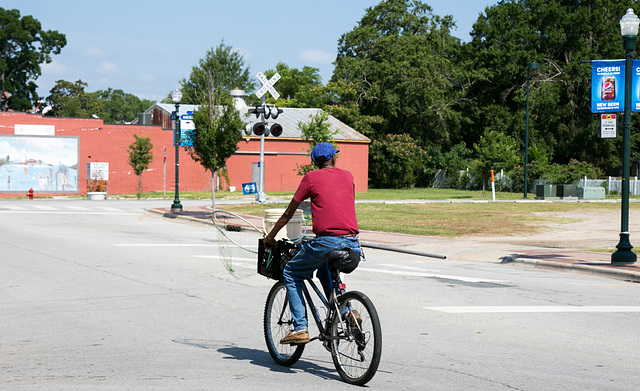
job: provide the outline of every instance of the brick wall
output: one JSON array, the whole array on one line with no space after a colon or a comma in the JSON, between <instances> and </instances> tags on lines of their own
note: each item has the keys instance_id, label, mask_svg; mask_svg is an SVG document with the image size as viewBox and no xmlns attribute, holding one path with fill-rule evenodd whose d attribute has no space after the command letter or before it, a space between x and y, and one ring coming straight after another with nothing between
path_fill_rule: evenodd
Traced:
<instances>
[{"instance_id":1,"label":"brick wall","mask_svg":"<svg viewBox=\"0 0 640 391\"><path fill-rule=\"evenodd\" d=\"M164 130L159 126L125 125L105 124L99 119L44 117L40 115L11 112L0 112L0 134L14 134L14 124L54 125L56 136L72 136L79 137L79 194L86 194L86 162L109 162L109 194L135 193L137 188L137 177L127 162L128 156L127 148L135 140L133 134L150 137L153 147L154 160L142 175L143 191L163 191L163 148L167 149L166 170L166 190L169 196L174 192L175 174L175 150L173 146L173 130ZM304 154L309 146L305 141L293 139L265 138L265 192L292 191L296 189L301 177L295 174L296 164L307 164L310 160ZM232 185L240 192L242 183L251 182L252 173L252 162L259 162L260 139L253 137L240 140L238 153L227 160L230 184L223 184L225 188ZM356 192L367 192L368 170L368 143L343 142L337 145L341 152L337 165L352 172L356 181ZM211 187L211 176L181 147L179 153L179 171L180 191L209 191ZM22 191L15 193L0 192L0 197L23 195Z\"/></svg>"}]
</instances>

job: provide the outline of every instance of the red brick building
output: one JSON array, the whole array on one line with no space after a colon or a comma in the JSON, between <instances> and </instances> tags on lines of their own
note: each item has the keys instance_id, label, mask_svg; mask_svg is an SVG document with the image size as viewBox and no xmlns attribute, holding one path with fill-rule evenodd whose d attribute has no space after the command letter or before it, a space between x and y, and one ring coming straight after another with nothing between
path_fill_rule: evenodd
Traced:
<instances>
[{"instance_id":1,"label":"red brick building","mask_svg":"<svg viewBox=\"0 0 640 391\"><path fill-rule=\"evenodd\" d=\"M154 113L150 121L166 125L126 125L106 124L100 119L46 117L41 115L16 112L0 112L0 197L24 195L27 190L20 188L20 176L27 175L36 162L28 151L17 152L8 146L15 139L7 136L20 137L37 141L42 139L59 137L77 141L77 163L64 178L71 183L65 190L46 191L34 188L36 195L86 194L87 172L87 162L109 162L108 192L112 194L135 193L137 188L137 177L127 162L128 156L127 148L134 140L134 135L151 137L154 160L142 175L143 191L163 191L163 169L165 173L164 188L169 195L174 191L175 173L175 150L173 144L173 130L167 126L166 117L175 106L158 104L147 111ZM309 158L305 155L309 145L301 139L297 125L299 121L308 121L319 109L302 109L284 108L283 113L274 121L281 124L284 130L282 137L265 137L265 192L292 191L296 189L301 177L296 174L296 165L309 164ZM330 116L329 121L332 129L336 131L335 140L342 153L337 165L352 172L356 179L356 192L367 192L369 139ZM237 192L242 190L242 184L254 181L255 173L254 163L259 162L260 138L255 136L246 136L238 145L238 152L227 161L229 184L220 184L225 191L234 186ZM179 151L179 169L180 191L209 191L211 187L211 176L181 147ZM2 165L22 168L12 170L13 182L2 169ZM181 105L179 111L183 114L190 110L189 105ZM163 166L163 155L166 148L166 162ZM44 182L52 180L43 177Z\"/></svg>"}]
</instances>

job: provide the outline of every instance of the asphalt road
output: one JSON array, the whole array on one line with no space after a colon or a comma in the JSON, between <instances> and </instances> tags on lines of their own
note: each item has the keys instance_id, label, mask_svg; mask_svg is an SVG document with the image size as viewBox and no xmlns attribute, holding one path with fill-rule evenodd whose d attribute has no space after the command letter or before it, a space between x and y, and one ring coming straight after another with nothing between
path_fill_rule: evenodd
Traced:
<instances>
[{"instance_id":1,"label":"asphalt road","mask_svg":"<svg viewBox=\"0 0 640 391\"><path fill-rule=\"evenodd\" d=\"M165 218L145 212L147 208L165 207L168 201L0 200L0 390L254 390L279 388L312 390L353 389L339 379L328 352L317 342L309 344L300 362L290 368L279 367L271 360L263 340L262 317L265 298L272 282L256 275L239 280L229 274L218 257L218 240L214 227ZM367 386L372 390L637 390L639 382L640 342L636 325L640 324L640 285L592 276L520 268L493 262L449 259L445 261L368 249L366 263L344 279L349 289L364 291L380 312L383 330L383 357L377 374Z\"/></svg>"}]
</instances>

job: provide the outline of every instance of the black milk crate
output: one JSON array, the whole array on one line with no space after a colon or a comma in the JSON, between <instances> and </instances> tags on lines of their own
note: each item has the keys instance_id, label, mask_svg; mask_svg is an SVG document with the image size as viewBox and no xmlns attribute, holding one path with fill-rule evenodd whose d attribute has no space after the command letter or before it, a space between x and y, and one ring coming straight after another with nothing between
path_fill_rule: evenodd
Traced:
<instances>
[{"instance_id":1,"label":"black milk crate","mask_svg":"<svg viewBox=\"0 0 640 391\"><path fill-rule=\"evenodd\" d=\"M289 242L279 241L277 247L271 251L265 251L263 239L259 239L258 248L258 259L257 272L262 275L275 280L282 280L283 276L283 270L287 262L298 252L299 248L298 246Z\"/></svg>"}]
</instances>

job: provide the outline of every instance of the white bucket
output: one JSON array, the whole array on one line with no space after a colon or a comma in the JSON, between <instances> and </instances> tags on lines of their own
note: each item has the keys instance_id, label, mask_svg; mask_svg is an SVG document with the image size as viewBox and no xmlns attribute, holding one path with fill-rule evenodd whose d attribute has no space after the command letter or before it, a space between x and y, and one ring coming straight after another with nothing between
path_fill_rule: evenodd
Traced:
<instances>
[{"instance_id":1,"label":"white bucket","mask_svg":"<svg viewBox=\"0 0 640 391\"><path fill-rule=\"evenodd\" d=\"M275 238L277 240L285 238L292 240L298 239L303 236L303 225L304 223L303 210L297 209L294 213L293 217L291 218L286 226L286 234L284 228L279 231ZM264 229L267 234L271 231L279 219L285 211L285 209L266 209L265 211L263 223Z\"/></svg>"}]
</instances>

